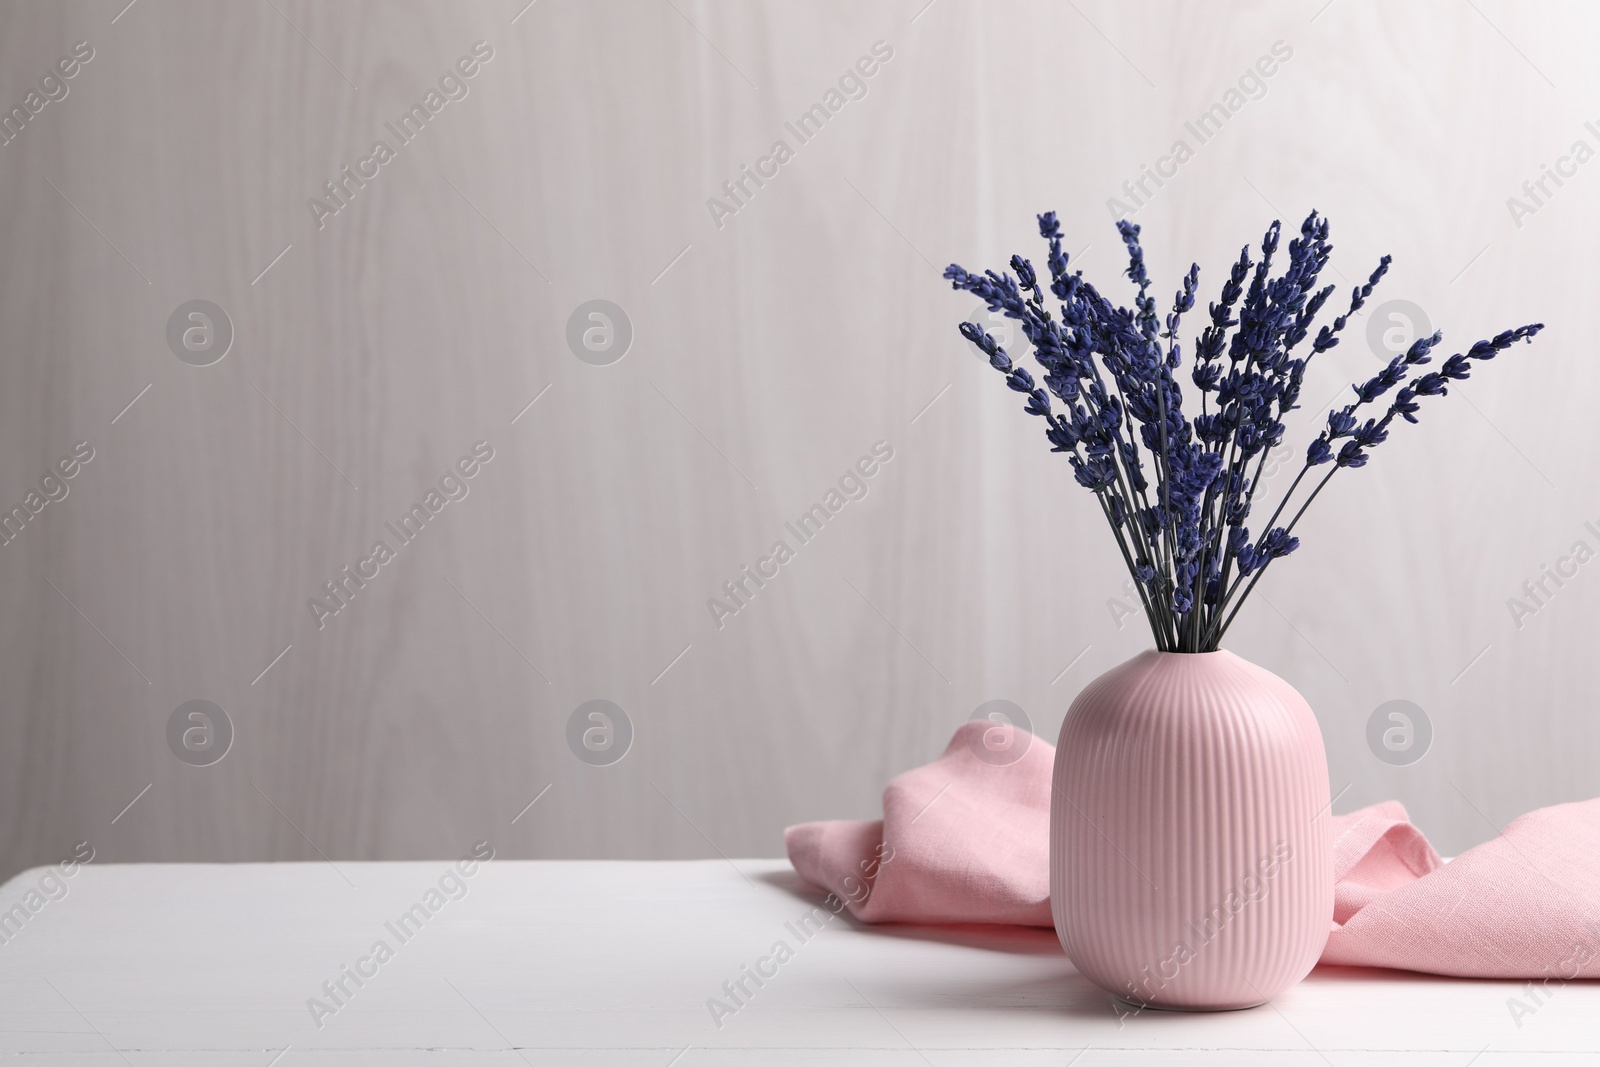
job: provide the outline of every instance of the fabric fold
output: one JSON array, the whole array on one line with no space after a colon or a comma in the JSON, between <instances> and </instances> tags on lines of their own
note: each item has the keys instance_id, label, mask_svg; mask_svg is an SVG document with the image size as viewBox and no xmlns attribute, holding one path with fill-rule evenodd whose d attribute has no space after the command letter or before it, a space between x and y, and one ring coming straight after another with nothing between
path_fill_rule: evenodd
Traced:
<instances>
[{"instance_id":1,"label":"fabric fold","mask_svg":"<svg viewBox=\"0 0 1600 1067\"><path fill-rule=\"evenodd\" d=\"M1384 967L1463 977L1531 979L1553 982L1600 977L1600 798L1539 809L1517 818L1493 839L1445 863L1396 801L1384 802L1332 819L1335 903L1322 963ZM959 728L938 760L895 777L884 790L882 820L813 822L790 826L785 835L790 861L805 882L838 893L855 916L865 922L984 923L1050 926L1048 832L1054 746L1034 736L1016 760L1003 764L986 744L992 724L970 721Z\"/></svg>"}]
</instances>

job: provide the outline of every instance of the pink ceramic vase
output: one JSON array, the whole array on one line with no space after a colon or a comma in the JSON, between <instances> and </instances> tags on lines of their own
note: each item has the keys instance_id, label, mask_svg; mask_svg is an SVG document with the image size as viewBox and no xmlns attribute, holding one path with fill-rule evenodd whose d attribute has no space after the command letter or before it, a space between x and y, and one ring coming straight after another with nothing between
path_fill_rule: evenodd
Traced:
<instances>
[{"instance_id":1,"label":"pink ceramic vase","mask_svg":"<svg viewBox=\"0 0 1600 1067\"><path fill-rule=\"evenodd\" d=\"M1083 975L1134 1008L1221 1010L1259 1005L1300 980L1314 967L1329 934L1333 911L1328 774L1322 736L1311 709L1293 686L1228 651L1192 654L1143 652L1091 682L1074 701L1062 727L1054 766L1050 854L1052 915L1065 952Z\"/></svg>"}]
</instances>

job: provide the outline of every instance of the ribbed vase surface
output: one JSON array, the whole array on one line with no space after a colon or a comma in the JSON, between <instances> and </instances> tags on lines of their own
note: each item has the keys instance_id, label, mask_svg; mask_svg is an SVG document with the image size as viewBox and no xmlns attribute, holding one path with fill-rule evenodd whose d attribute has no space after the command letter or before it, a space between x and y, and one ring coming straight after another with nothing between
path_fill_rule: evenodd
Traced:
<instances>
[{"instance_id":1,"label":"ribbed vase surface","mask_svg":"<svg viewBox=\"0 0 1600 1067\"><path fill-rule=\"evenodd\" d=\"M1146 651L1097 678L1074 700L1062 728L1055 760L1050 832L1051 898L1054 923L1069 959L1088 979L1135 1007L1222 1011L1261 1004L1306 976L1317 960L1329 934L1333 911L1328 774L1321 732L1309 706L1296 690L1277 676L1227 651L1193 654Z\"/></svg>"}]
</instances>

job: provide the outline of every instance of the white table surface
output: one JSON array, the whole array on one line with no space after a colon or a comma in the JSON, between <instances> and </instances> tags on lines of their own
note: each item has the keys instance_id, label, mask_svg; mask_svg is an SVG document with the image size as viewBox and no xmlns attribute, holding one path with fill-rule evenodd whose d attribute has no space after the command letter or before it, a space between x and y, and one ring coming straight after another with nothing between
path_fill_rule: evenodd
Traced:
<instances>
[{"instance_id":1,"label":"white table surface","mask_svg":"<svg viewBox=\"0 0 1600 1067\"><path fill-rule=\"evenodd\" d=\"M0 1063L234 1065L526 1063L649 1067L764 1064L1167 1064L1592 1064L1600 1062L1600 985L1559 986L1518 1026L1506 1006L1518 983L1450 980L1390 972L1323 967L1267 1007L1224 1014L1145 1013L1120 1023L1107 997L1076 974L1049 931L986 927L866 927L838 917L803 944L787 927L822 899L802 888L783 860L722 862L488 862L403 945L384 925L424 897L448 862L86 866L0 947ZM398 948L319 1030L305 1002L382 938ZM719 1030L705 1002L782 939L794 955ZM10 908L39 878L29 871L0 887L0 909Z\"/></svg>"}]
</instances>

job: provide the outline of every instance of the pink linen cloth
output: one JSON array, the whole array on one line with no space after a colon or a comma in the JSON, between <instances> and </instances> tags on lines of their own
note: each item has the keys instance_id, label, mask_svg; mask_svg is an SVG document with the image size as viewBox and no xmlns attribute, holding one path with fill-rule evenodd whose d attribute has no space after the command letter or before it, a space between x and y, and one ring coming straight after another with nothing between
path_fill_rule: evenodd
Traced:
<instances>
[{"instance_id":1,"label":"pink linen cloth","mask_svg":"<svg viewBox=\"0 0 1600 1067\"><path fill-rule=\"evenodd\" d=\"M1461 977L1564 980L1600 977L1600 803L1600 798L1539 809L1515 819L1495 838L1445 864L1397 802L1384 802L1332 820L1336 906L1321 963L1386 967ZM790 862L807 883L838 892L856 917L867 922L996 923L1050 927L1048 830L1054 747L1035 736L1020 760L1003 767L977 757L978 737L990 724L972 721L959 728L939 760L896 776L884 790L882 820L813 822L788 827L785 836Z\"/></svg>"}]
</instances>

